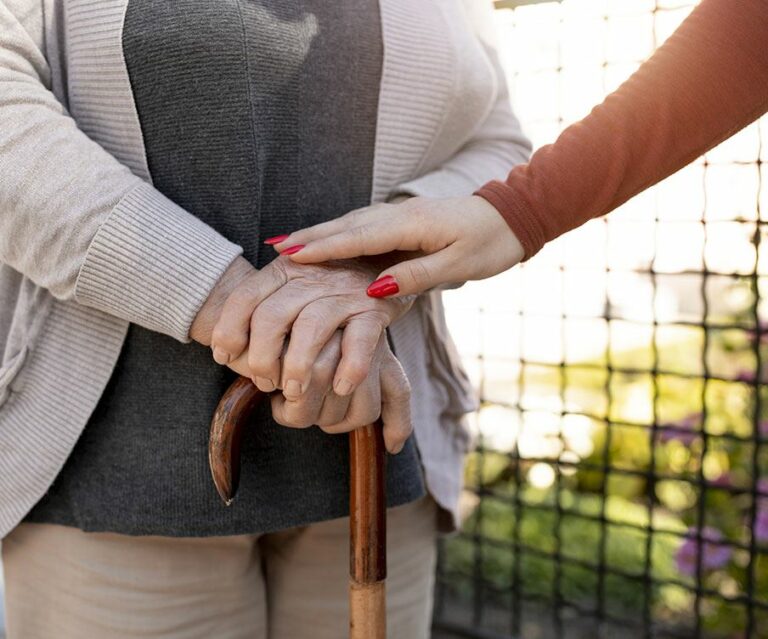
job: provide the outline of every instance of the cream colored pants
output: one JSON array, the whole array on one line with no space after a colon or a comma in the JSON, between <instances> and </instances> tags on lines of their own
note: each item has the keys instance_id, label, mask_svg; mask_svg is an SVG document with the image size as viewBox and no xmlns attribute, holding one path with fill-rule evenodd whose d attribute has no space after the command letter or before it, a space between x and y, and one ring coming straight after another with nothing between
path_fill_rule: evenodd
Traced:
<instances>
[{"instance_id":1,"label":"cream colored pants","mask_svg":"<svg viewBox=\"0 0 768 639\"><path fill-rule=\"evenodd\" d=\"M233 639L342 639L347 636L348 519L341 519L266 535L200 538L133 537L107 533L86 533L59 525L21 524L1 543L6 582L8 639L110 639L114 638ZM435 564L435 504L427 499L388 511L388 564L387 601L389 637L400 639L428 639Z\"/></svg>"}]
</instances>

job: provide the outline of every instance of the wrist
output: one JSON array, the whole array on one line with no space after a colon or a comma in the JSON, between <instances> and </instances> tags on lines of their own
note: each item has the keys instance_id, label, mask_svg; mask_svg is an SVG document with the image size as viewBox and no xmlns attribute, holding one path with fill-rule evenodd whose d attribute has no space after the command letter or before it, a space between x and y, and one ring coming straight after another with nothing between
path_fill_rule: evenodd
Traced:
<instances>
[{"instance_id":1,"label":"wrist","mask_svg":"<svg viewBox=\"0 0 768 639\"><path fill-rule=\"evenodd\" d=\"M189 337L196 342L207 346L211 344L212 333L221 313L225 301L238 285L247 277L257 270L244 258L240 256L235 259L216 284L196 316L190 328Z\"/></svg>"}]
</instances>

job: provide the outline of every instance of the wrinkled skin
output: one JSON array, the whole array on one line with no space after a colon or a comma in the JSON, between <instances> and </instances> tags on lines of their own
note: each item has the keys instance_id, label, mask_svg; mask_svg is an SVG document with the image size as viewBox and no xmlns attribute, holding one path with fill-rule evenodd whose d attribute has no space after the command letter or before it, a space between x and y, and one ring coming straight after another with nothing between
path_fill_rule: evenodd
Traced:
<instances>
[{"instance_id":1,"label":"wrinkled skin","mask_svg":"<svg viewBox=\"0 0 768 639\"><path fill-rule=\"evenodd\" d=\"M407 380L386 339L385 329L411 307L412 299L375 300L364 293L376 270L356 262L301 266L281 257L262 270L243 273L222 304L210 341L216 361L250 378L264 392L283 389L272 398L273 415L278 422L288 427L303 428L315 424L330 433L344 433L383 417L385 443L390 452L400 452L410 433L410 391Z\"/></svg>"}]
</instances>

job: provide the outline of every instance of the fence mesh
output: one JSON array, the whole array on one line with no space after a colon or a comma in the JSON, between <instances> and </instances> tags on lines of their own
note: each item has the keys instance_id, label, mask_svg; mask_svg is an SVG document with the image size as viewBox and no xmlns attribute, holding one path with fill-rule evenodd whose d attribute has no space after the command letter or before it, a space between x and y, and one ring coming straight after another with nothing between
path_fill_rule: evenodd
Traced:
<instances>
[{"instance_id":1,"label":"fence mesh","mask_svg":"<svg viewBox=\"0 0 768 639\"><path fill-rule=\"evenodd\" d=\"M604 220L597 220L550 245L529 264L486 282L472 284L446 296L450 324L483 403L471 420L478 442L468 462L462 503L466 521L459 535L441 542L434 626L448 636L477 637L748 637L768 637L768 405L766 391L768 253L763 246L768 210L768 177L762 166L768 155L768 120L761 121ZM697 2L681 0L565 0L561 3L500 3L497 19L516 109L535 144L546 143L613 89L672 32Z\"/></svg>"}]
</instances>

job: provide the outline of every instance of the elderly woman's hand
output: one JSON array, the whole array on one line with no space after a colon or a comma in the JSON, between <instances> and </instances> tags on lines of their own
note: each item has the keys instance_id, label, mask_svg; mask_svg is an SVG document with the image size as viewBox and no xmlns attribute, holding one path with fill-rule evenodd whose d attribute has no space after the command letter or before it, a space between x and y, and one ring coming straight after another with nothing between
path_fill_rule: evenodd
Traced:
<instances>
[{"instance_id":1,"label":"elderly woman's hand","mask_svg":"<svg viewBox=\"0 0 768 639\"><path fill-rule=\"evenodd\" d=\"M402 261L381 272L369 289L369 295L385 297L420 293L436 286L486 278L499 273L517 264L523 257L522 246L498 211L485 199L474 196L448 199L412 198L396 204L379 204L351 212L334 220L292 233L274 246L276 250L286 253L293 262L305 264L401 251L421 253L417 256L405 254Z\"/></svg>"},{"instance_id":2,"label":"elderly woman's hand","mask_svg":"<svg viewBox=\"0 0 768 639\"><path fill-rule=\"evenodd\" d=\"M383 431L385 446L390 453L396 454L401 451L412 431L410 412L410 386L400 364L391 351L384 337L380 339L375 349L369 375L351 395L339 396L333 391L332 384L341 353L342 332L337 330L320 351L311 368L311 376L304 394L294 399L289 399L282 393L273 393L271 397L272 415L277 423L290 428L307 428L315 425L328 434L341 434L374 422L381 417L384 426ZM229 367L241 374L248 374L248 353L244 355L230 363Z\"/></svg>"},{"instance_id":3,"label":"elderly woman's hand","mask_svg":"<svg viewBox=\"0 0 768 639\"><path fill-rule=\"evenodd\" d=\"M227 365L247 349L249 374L260 389L269 392L281 387L287 400L294 401L308 391L313 374L313 365L322 349L340 327L344 329L341 345L341 359L333 380L333 391L340 396L349 396L366 378L386 328L410 308L412 299L377 300L365 295L365 288L372 280L374 271L368 266L352 262L305 266L293 263L281 256L259 272L243 279L227 298L212 333L211 342L216 362Z\"/></svg>"},{"instance_id":4,"label":"elderly woman's hand","mask_svg":"<svg viewBox=\"0 0 768 639\"><path fill-rule=\"evenodd\" d=\"M333 380L341 357L343 332L336 330L318 349L317 355L312 363L305 392L297 397L287 397L282 393L274 393L271 398L273 415L277 422L288 427L301 428L317 425L329 433L342 433L373 422L380 416L384 424L384 440L388 451L394 454L401 450L412 430L410 414L410 387L404 372L381 333L373 348L368 375L353 393L342 396L333 392ZM201 309L191 327L190 337L201 344L210 345L214 329L229 298L238 289L253 291L256 285L266 295L278 289L285 278L278 274L281 269L269 269L262 277L244 258L237 258L225 273ZM250 352L246 348L240 356L230 360L227 365L236 372L247 377L251 377ZM408 308L406 303L389 309Z\"/></svg>"}]
</instances>

